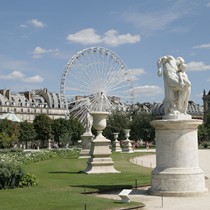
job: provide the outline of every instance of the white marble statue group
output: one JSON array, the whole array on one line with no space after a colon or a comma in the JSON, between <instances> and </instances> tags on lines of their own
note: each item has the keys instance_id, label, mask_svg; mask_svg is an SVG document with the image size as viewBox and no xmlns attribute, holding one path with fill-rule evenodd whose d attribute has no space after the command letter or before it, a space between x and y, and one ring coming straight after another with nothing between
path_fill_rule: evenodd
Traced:
<instances>
[{"instance_id":1,"label":"white marble statue group","mask_svg":"<svg viewBox=\"0 0 210 210\"><path fill-rule=\"evenodd\" d=\"M185 71L187 66L185 63L184 59L181 57L174 58L173 56L168 55L160 58L157 63L158 67L158 76L162 76L163 74L165 94L164 105L164 107L165 115L172 116L183 114L183 115L187 115L188 100L189 100L191 89L191 84Z\"/></svg>"}]
</instances>

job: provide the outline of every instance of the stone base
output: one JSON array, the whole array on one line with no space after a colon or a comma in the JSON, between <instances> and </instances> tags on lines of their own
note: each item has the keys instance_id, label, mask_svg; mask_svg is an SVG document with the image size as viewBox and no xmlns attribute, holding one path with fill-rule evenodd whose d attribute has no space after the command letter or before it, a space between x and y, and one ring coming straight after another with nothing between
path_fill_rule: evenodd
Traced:
<instances>
[{"instance_id":1,"label":"stone base","mask_svg":"<svg viewBox=\"0 0 210 210\"><path fill-rule=\"evenodd\" d=\"M90 158L89 151L90 153L90 149L82 149L80 152L79 160L81 158Z\"/></svg>"},{"instance_id":2,"label":"stone base","mask_svg":"<svg viewBox=\"0 0 210 210\"><path fill-rule=\"evenodd\" d=\"M111 150L109 147L111 141L103 137L99 137L101 138L95 139L91 142L90 157L87 162L87 167L84 171L85 173L90 174L110 173L121 173L115 169L114 166L114 162L112 161L111 154Z\"/></svg>"},{"instance_id":3,"label":"stone base","mask_svg":"<svg viewBox=\"0 0 210 210\"><path fill-rule=\"evenodd\" d=\"M177 120L191 120L192 118L192 116L187 114L180 113L178 114L173 115L175 114L173 114L169 115L171 114L165 115L163 116L163 120L171 120L169 119L174 120L172 119Z\"/></svg>"},{"instance_id":4,"label":"stone base","mask_svg":"<svg viewBox=\"0 0 210 210\"><path fill-rule=\"evenodd\" d=\"M87 163L88 165L85 171L84 172L88 174L93 174L110 173L121 173L115 169L113 165L114 165L114 163L111 158L90 158Z\"/></svg>"},{"instance_id":5,"label":"stone base","mask_svg":"<svg viewBox=\"0 0 210 210\"><path fill-rule=\"evenodd\" d=\"M121 145L120 147L120 142L118 141L114 141L112 145L114 145L112 147L112 151L115 152L122 152Z\"/></svg>"},{"instance_id":6,"label":"stone base","mask_svg":"<svg viewBox=\"0 0 210 210\"><path fill-rule=\"evenodd\" d=\"M171 168L160 172L156 169L152 171L151 187L149 190L150 194L154 195L165 196L171 196L175 197L184 196L192 196L208 192L208 190L205 186L205 178L203 172L200 168L190 168L186 169L182 168Z\"/></svg>"},{"instance_id":7,"label":"stone base","mask_svg":"<svg viewBox=\"0 0 210 210\"><path fill-rule=\"evenodd\" d=\"M171 119L169 120L156 120L151 123L155 128L156 142L156 168L152 172L150 193L154 195L175 196L189 196L204 193L208 191L205 185L205 179L203 171L199 168L198 152L197 127L203 122L200 120L182 120Z\"/></svg>"},{"instance_id":8,"label":"stone base","mask_svg":"<svg viewBox=\"0 0 210 210\"><path fill-rule=\"evenodd\" d=\"M123 140L122 152L127 153L134 153L134 151L132 147L132 145L130 141L131 140Z\"/></svg>"},{"instance_id":9,"label":"stone base","mask_svg":"<svg viewBox=\"0 0 210 210\"><path fill-rule=\"evenodd\" d=\"M81 136L82 140L82 151L81 149L79 158L89 158L90 156L89 154L91 146L91 140L93 139L93 135L89 133L85 133Z\"/></svg>"}]
</instances>

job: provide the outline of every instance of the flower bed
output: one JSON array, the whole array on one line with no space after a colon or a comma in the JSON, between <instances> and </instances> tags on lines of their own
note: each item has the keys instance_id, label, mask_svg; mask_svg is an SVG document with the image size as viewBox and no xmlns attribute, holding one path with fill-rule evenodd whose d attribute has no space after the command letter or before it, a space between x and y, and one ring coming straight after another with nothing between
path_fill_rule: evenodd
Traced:
<instances>
[{"instance_id":1,"label":"flower bed","mask_svg":"<svg viewBox=\"0 0 210 210\"><path fill-rule=\"evenodd\" d=\"M7 163L12 163L16 165L21 165L45 160L57 157L67 158L78 157L79 153L80 150L77 148L70 148L68 149L61 149L49 150L45 149L41 150L31 150L19 151L19 150L16 152L4 151L0 151L0 162Z\"/></svg>"}]
</instances>

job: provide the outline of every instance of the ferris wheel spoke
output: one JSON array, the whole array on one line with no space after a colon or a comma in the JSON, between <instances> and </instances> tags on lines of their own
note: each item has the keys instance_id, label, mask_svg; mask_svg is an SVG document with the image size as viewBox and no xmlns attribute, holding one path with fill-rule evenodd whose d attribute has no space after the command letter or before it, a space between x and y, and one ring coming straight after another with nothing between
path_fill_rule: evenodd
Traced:
<instances>
[{"instance_id":1,"label":"ferris wheel spoke","mask_svg":"<svg viewBox=\"0 0 210 210\"><path fill-rule=\"evenodd\" d=\"M130 97L132 101L133 91L129 73L127 68L120 58L115 54L111 51L107 49L99 47L92 47L80 51L73 56L68 62L65 68L61 79L60 90L61 94L66 97L66 100L70 108L70 113L78 118L83 124L85 120L85 115L89 109L91 111L97 110L104 111L104 110L109 111L114 108L115 104L115 97L120 98L121 102L128 102ZM81 98L75 97L80 96Z\"/></svg>"},{"instance_id":2,"label":"ferris wheel spoke","mask_svg":"<svg viewBox=\"0 0 210 210\"><path fill-rule=\"evenodd\" d=\"M89 86L85 84L81 85L77 84L79 83L73 82L68 81L68 83L66 85L69 90L81 90L83 92L87 92L87 93L91 92L91 90L90 86Z\"/></svg>"},{"instance_id":3,"label":"ferris wheel spoke","mask_svg":"<svg viewBox=\"0 0 210 210\"><path fill-rule=\"evenodd\" d=\"M113 77L113 79L109 81L107 81L106 85L106 89L111 89L122 84L124 84L128 82L123 79L118 77Z\"/></svg>"}]
</instances>

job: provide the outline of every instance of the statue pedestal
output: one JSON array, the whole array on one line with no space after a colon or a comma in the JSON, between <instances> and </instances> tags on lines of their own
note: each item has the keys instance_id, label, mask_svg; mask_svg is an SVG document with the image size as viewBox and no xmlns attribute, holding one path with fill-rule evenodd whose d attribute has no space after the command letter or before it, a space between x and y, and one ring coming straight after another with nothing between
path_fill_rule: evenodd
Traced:
<instances>
[{"instance_id":1,"label":"statue pedestal","mask_svg":"<svg viewBox=\"0 0 210 210\"><path fill-rule=\"evenodd\" d=\"M197 127L203 122L200 120L174 120L168 119L170 120L155 120L150 123L155 127L156 137L156 168L152 172L150 193L155 195L172 196L188 196L200 194L208 191L205 185L205 179L203 171L199 168L198 157L198 150L197 131Z\"/></svg>"},{"instance_id":2,"label":"statue pedestal","mask_svg":"<svg viewBox=\"0 0 210 210\"><path fill-rule=\"evenodd\" d=\"M122 146L122 152L127 153L134 153L134 151L132 147L131 141L127 139L125 140L123 140L122 143L123 143Z\"/></svg>"},{"instance_id":3,"label":"statue pedestal","mask_svg":"<svg viewBox=\"0 0 210 210\"><path fill-rule=\"evenodd\" d=\"M112 151L115 152L122 152L121 145L120 147L120 142L117 140L118 138L119 133L113 133L115 141L113 142L112 147Z\"/></svg>"},{"instance_id":4,"label":"statue pedestal","mask_svg":"<svg viewBox=\"0 0 210 210\"><path fill-rule=\"evenodd\" d=\"M98 134L91 142L90 157L87 162L87 168L83 171L88 174L111 173L120 173L114 167L114 162L112 161L111 154L110 143L111 141L105 138L102 134L102 132L106 126L106 119L109 113L107 112L90 112L93 117L93 125L96 130L97 130Z\"/></svg>"},{"instance_id":5,"label":"statue pedestal","mask_svg":"<svg viewBox=\"0 0 210 210\"><path fill-rule=\"evenodd\" d=\"M109 146L111 141L105 138L101 137L102 138L97 138L95 139L91 142L90 157L87 162L87 167L84 172L88 174L107 173L120 173L114 167L114 163L111 157L111 150Z\"/></svg>"},{"instance_id":6,"label":"statue pedestal","mask_svg":"<svg viewBox=\"0 0 210 210\"><path fill-rule=\"evenodd\" d=\"M122 152L121 145L120 147L120 142L117 140L116 139L113 143L113 146L112 151L115 152Z\"/></svg>"},{"instance_id":7,"label":"statue pedestal","mask_svg":"<svg viewBox=\"0 0 210 210\"><path fill-rule=\"evenodd\" d=\"M123 143L122 146L122 152L129 153L133 153L134 151L132 147L131 141L129 140L130 134L130 129L124 129L126 140L123 140L122 143Z\"/></svg>"},{"instance_id":8,"label":"statue pedestal","mask_svg":"<svg viewBox=\"0 0 210 210\"><path fill-rule=\"evenodd\" d=\"M85 133L81 136L82 142L82 151L81 149L79 158L89 158L90 156L89 154L91 145L91 141L93 137L93 135L89 133Z\"/></svg>"}]
</instances>

